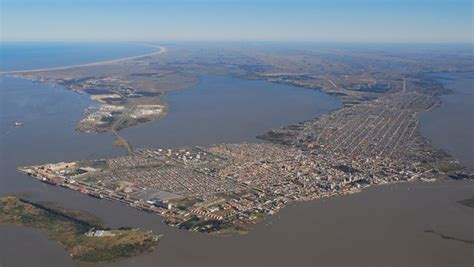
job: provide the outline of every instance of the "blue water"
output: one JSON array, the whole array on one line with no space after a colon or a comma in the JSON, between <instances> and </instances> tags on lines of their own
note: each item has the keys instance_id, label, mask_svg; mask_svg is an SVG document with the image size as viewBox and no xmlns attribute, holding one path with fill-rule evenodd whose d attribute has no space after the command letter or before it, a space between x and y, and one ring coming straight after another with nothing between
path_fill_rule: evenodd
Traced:
<instances>
[{"instance_id":1,"label":"blue water","mask_svg":"<svg viewBox=\"0 0 474 267\"><path fill-rule=\"evenodd\" d=\"M51 43L12 43L0 43L0 71L24 70L82 64L133 56L151 53L157 50L156 48L135 43L63 43L59 42Z\"/></svg>"}]
</instances>

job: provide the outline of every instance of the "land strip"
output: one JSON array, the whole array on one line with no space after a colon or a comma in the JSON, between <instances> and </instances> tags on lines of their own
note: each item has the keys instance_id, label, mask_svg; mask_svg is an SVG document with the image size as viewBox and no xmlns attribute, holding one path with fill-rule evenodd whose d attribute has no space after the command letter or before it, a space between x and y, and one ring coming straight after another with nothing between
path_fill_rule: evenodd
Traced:
<instances>
[{"instance_id":1,"label":"land strip","mask_svg":"<svg viewBox=\"0 0 474 267\"><path fill-rule=\"evenodd\" d=\"M75 261L94 262L106 262L115 261L122 258L134 256L142 253L151 251L158 246L159 236L157 236L134 229L120 228L122 229L112 229L105 227L95 218L83 213L64 209L40 203L36 203L13 196L2 196L0 199L0 224L10 224L35 228L43 232L51 239L60 242L71 255Z\"/></svg>"},{"instance_id":2,"label":"land strip","mask_svg":"<svg viewBox=\"0 0 474 267\"><path fill-rule=\"evenodd\" d=\"M26 70L22 70L6 71L0 72L0 75L8 74L10 75L26 73L42 72L53 71L66 70L78 68L90 67L101 66L111 64L119 63L124 61L140 59L141 58L153 56L162 54L166 52L166 48L162 46L155 45L149 44L140 44L144 46L148 46L159 49L158 51L142 55L128 57L110 60L95 62L76 65L72 65L57 67L46 68Z\"/></svg>"}]
</instances>

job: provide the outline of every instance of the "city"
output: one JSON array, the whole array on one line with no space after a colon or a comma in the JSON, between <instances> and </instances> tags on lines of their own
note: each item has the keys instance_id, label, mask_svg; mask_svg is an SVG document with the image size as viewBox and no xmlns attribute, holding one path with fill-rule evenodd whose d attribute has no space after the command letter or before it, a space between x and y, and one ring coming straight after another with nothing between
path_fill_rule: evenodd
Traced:
<instances>
[{"instance_id":1,"label":"city","mask_svg":"<svg viewBox=\"0 0 474 267\"><path fill-rule=\"evenodd\" d=\"M17 169L42 180L47 183L59 185L97 197L121 202L136 208L161 215L169 225L196 231L223 234L247 231L248 225L256 223L273 214L290 202L312 200L331 196L358 192L368 186L399 182L419 180L427 182L451 175L456 176L462 168L455 159L442 151L432 148L428 141L420 135L418 129L419 113L436 107L440 102L435 95L412 90L412 83L404 81L402 90L353 106L348 106L308 122L273 130L259 137L274 142L259 144L223 144L207 148L193 147L170 149L137 149L128 155L116 158L93 161L63 163L24 167Z\"/></svg>"},{"instance_id":2,"label":"city","mask_svg":"<svg viewBox=\"0 0 474 267\"><path fill-rule=\"evenodd\" d=\"M474 223L474 12L472 0L143 0L0 0L0 267L144 267L155 266L180 267L353 267L366 266L473 267Z\"/></svg>"}]
</instances>

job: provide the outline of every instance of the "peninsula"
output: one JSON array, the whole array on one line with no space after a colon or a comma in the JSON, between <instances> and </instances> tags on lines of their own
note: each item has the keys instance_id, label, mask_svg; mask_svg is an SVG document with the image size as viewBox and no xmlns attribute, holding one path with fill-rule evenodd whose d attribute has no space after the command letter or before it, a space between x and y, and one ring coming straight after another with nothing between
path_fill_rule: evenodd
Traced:
<instances>
[{"instance_id":1,"label":"peninsula","mask_svg":"<svg viewBox=\"0 0 474 267\"><path fill-rule=\"evenodd\" d=\"M231 47L195 47L175 45L167 48L167 53L117 62L113 64L47 71L17 73L15 76L61 85L77 92L90 94L92 98L104 104L79 122L77 129L83 132L116 131L163 116L167 106L163 97L168 92L189 86L197 82L201 74L227 75L247 79L257 79L293 85L326 92L340 99L343 104L342 108L314 119L262 133L259 138L269 141L261 144L223 144L207 147L151 148L129 149L128 154L115 158L67 162L18 167L18 171L28 174L49 184L60 186L85 193L93 197L115 201L163 216L166 223L182 229L218 234L245 233L250 225L270 216L289 203L296 201L304 201L357 192L369 186L418 180L427 182L446 177L473 179L472 173L464 170L452 156L435 148L419 133L419 115L440 106L439 96L449 92L423 73L441 71L472 71L472 62L463 51L448 55L442 60L428 52L420 51L415 58L411 51L382 52L369 49L361 50L317 48L292 48L287 50Z\"/></svg>"},{"instance_id":2,"label":"peninsula","mask_svg":"<svg viewBox=\"0 0 474 267\"><path fill-rule=\"evenodd\" d=\"M13 196L0 196L0 224L11 224L35 228L43 232L51 239L60 242L69 253L75 261L92 262L108 262L117 260L126 257L134 256L144 252L152 251L158 246L159 236L157 236L134 229L120 228L122 229L112 229L105 227L95 218L87 214L60 208L45 204L33 202Z\"/></svg>"}]
</instances>

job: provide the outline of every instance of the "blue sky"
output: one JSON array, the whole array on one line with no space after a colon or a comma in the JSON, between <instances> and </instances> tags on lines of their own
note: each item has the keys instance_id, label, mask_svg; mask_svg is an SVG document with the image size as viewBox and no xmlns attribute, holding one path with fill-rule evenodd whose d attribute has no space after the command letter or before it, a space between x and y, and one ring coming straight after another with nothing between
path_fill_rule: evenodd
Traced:
<instances>
[{"instance_id":1,"label":"blue sky","mask_svg":"<svg viewBox=\"0 0 474 267\"><path fill-rule=\"evenodd\" d=\"M173 0L30 0L1 0L1 36L3 41L87 40L92 41L117 40L139 41L150 40L246 40L299 41L388 42L472 42L473 34L473 5L471 0Z\"/></svg>"}]
</instances>

